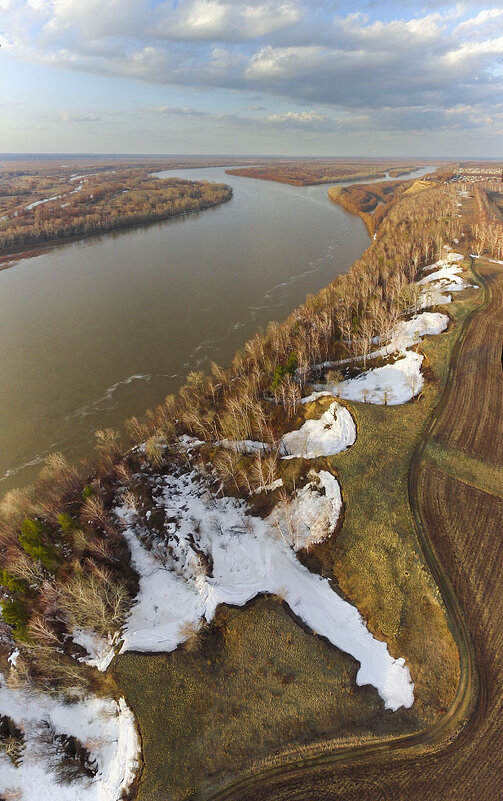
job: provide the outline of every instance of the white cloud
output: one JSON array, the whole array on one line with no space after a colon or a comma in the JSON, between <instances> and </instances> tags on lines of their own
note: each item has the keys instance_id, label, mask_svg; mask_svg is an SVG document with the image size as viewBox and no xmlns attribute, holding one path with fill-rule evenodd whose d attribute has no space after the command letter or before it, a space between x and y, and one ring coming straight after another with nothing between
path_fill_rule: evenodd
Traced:
<instances>
[{"instance_id":1,"label":"white cloud","mask_svg":"<svg viewBox=\"0 0 503 801\"><path fill-rule=\"evenodd\" d=\"M457 27L456 32L459 33L470 31L495 20L499 20L503 15L503 8L496 8L494 9L488 9L480 11L477 15L462 22Z\"/></svg>"},{"instance_id":2,"label":"white cloud","mask_svg":"<svg viewBox=\"0 0 503 801\"><path fill-rule=\"evenodd\" d=\"M484 41L463 43L458 48L447 53L445 58L451 63L459 63L466 60L472 61L481 56L492 56L496 55L503 56L503 35L498 38Z\"/></svg>"},{"instance_id":3,"label":"white cloud","mask_svg":"<svg viewBox=\"0 0 503 801\"><path fill-rule=\"evenodd\" d=\"M65 122L77 122L75 123L101 121L102 117L98 114L92 112L85 114L81 114L66 112L61 113L61 119Z\"/></svg>"},{"instance_id":4,"label":"white cloud","mask_svg":"<svg viewBox=\"0 0 503 801\"><path fill-rule=\"evenodd\" d=\"M300 8L297 2L223 2L223 0L191 0L180 3L174 10L171 3L164 3L158 10L158 22L155 30L157 34L168 39L220 41L238 41L264 36L294 23L300 19Z\"/></svg>"},{"instance_id":5,"label":"white cloud","mask_svg":"<svg viewBox=\"0 0 503 801\"><path fill-rule=\"evenodd\" d=\"M117 75L155 84L193 89L221 89L258 94L269 109L280 97L281 109L263 117L256 125L327 131L368 129L375 125L387 130L416 131L475 124L475 117L486 122L503 94L501 68L503 37L499 35L503 10L487 1L484 9L426 1L432 13L406 14L412 3L396 4L402 19L379 20L379 5L370 5L371 12L334 16L334 4L328 0L185 0L156 3L149 0L0 0L6 21L0 34L2 42L24 59L96 74ZM226 114L211 118L231 125L252 127L253 119ZM454 110L464 108L477 110L475 115Z\"/></svg>"}]
</instances>

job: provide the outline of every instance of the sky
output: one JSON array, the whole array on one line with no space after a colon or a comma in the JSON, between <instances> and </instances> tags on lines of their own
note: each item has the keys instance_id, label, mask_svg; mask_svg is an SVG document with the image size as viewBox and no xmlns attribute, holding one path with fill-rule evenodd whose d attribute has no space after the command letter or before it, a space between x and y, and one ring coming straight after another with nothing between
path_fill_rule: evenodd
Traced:
<instances>
[{"instance_id":1,"label":"sky","mask_svg":"<svg viewBox=\"0 0 503 801\"><path fill-rule=\"evenodd\" d=\"M0 152L228 154L343 156L503 157L503 0L459 3L361 0L345 2L298 0L0 0Z\"/></svg>"}]
</instances>

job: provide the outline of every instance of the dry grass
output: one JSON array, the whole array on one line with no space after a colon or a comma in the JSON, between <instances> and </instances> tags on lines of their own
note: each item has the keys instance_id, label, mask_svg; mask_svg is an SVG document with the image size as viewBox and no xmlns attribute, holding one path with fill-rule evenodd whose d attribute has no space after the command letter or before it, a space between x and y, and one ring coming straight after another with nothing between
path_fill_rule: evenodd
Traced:
<instances>
[{"instance_id":1,"label":"dry grass","mask_svg":"<svg viewBox=\"0 0 503 801\"><path fill-rule=\"evenodd\" d=\"M214 625L199 637L197 653L183 648L165 655L124 654L116 662L116 676L136 714L143 737L145 767L137 800L207 798L223 784L244 773L260 771L260 764L282 764L288 754L307 755L379 738L384 739L420 730L443 714L454 696L459 676L458 655L435 584L429 574L420 551L408 502L407 479L410 459L447 375L447 360L460 328L453 325L447 333L425 342L429 379L421 400L398 408L355 404L359 435L356 445L346 453L317 463L340 474L347 514L341 531L313 554L302 556L310 568L336 577L345 595L363 611L376 635L387 640L393 654L407 657L416 685L417 702L411 711L387 712L373 688L357 688L354 682L356 662L301 626L277 600L257 599L243 609L220 608ZM314 466L313 460L288 460L280 463L283 479L290 489L302 483L306 470ZM301 407L289 426L299 426L309 417L318 417L332 401L323 397L315 403ZM479 296L473 290L450 308L460 322L476 303ZM268 513L268 500L257 495L257 512Z\"/></svg>"},{"instance_id":2,"label":"dry grass","mask_svg":"<svg viewBox=\"0 0 503 801\"><path fill-rule=\"evenodd\" d=\"M339 536L315 547L314 553L323 568L333 573L345 595L359 608L375 636L386 640L393 655L406 657L415 685L416 704L424 718L430 724L444 714L453 699L459 679L459 663L457 650L437 588L425 564L418 541L408 497L408 474L412 455L446 378L449 356L459 331L459 323L478 301L476 292L465 292L466 299L449 308L458 321L445 334L425 340L421 346L426 356L426 384L420 399L396 408L357 403L351 404L357 421L358 439L350 450L333 458L332 463L340 476L345 504L345 521Z\"/></svg>"},{"instance_id":3,"label":"dry grass","mask_svg":"<svg viewBox=\"0 0 503 801\"><path fill-rule=\"evenodd\" d=\"M170 654L125 654L117 660L115 668L118 680L132 706L142 734L145 767L137 801L181 801L201 787L201 797L207 797L225 781L253 767L262 760L289 750L296 751L313 742L362 742L371 737L386 736L416 729L420 722L414 712L403 710L395 714L383 711L382 702L373 688L355 686L357 663L319 637L300 628L278 599L257 598L244 609L220 608L213 626L201 636L199 650L195 652L179 649Z\"/></svg>"}]
</instances>

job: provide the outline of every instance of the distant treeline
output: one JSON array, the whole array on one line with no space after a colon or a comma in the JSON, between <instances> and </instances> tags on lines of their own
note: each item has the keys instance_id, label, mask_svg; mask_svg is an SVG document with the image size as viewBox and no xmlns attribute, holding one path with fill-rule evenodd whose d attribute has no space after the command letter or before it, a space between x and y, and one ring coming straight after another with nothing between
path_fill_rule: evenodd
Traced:
<instances>
[{"instance_id":1,"label":"distant treeline","mask_svg":"<svg viewBox=\"0 0 503 801\"><path fill-rule=\"evenodd\" d=\"M227 174L273 181L300 186L304 185L384 178L388 172L393 178L409 172L417 168L417 164L402 164L395 162L388 163L363 160L352 162L337 160L313 160L312 162L301 160L295 161L279 162L257 166L226 170Z\"/></svg>"}]
</instances>

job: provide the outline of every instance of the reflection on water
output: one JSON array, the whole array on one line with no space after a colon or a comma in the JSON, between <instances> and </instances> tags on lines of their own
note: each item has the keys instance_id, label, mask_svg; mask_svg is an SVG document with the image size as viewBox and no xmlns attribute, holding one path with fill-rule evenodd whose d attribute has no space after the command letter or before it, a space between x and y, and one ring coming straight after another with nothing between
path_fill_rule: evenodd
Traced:
<instances>
[{"instance_id":1,"label":"reflection on water","mask_svg":"<svg viewBox=\"0 0 503 801\"><path fill-rule=\"evenodd\" d=\"M222 168L177 171L176 176L226 182L234 186L234 199L221 207L126 232L115 233L66 245L0 272L0 477L0 493L32 480L46 454L59 449L73 459L90 454L95 429L110 426L119 428L130 415L139 415L178 388L189 370L206 368L211 360L227 364L236 348L271 319L282 319L310 292L317 291L350 265L369 243L363 222L327 200L327 186L301 188L227 175Z\"/></svg>"}]
</instances>

